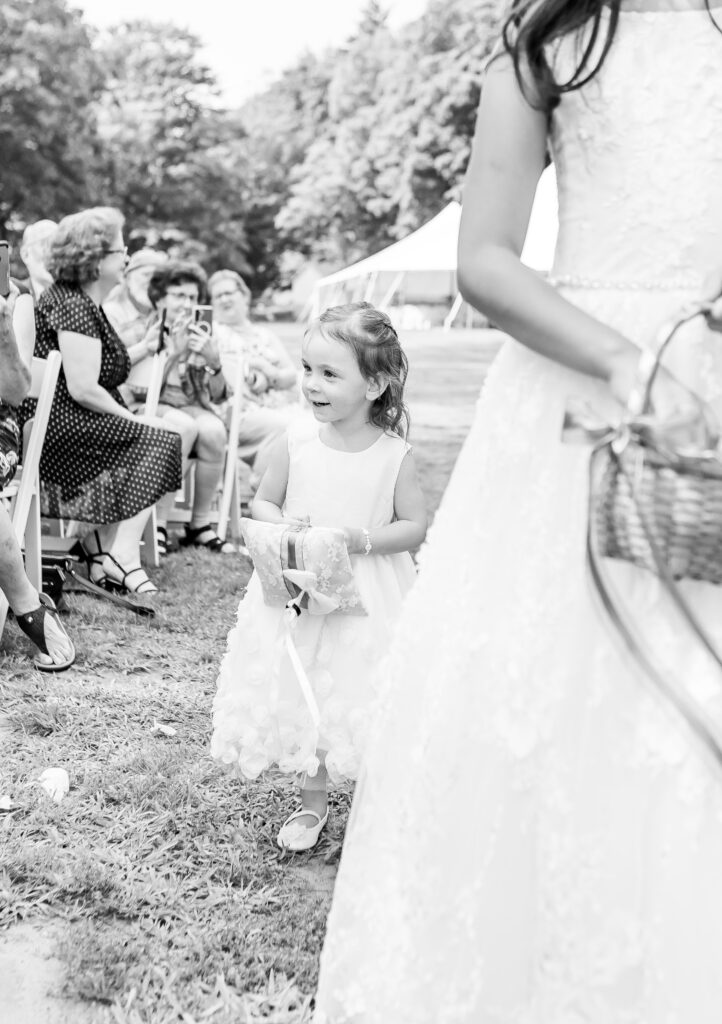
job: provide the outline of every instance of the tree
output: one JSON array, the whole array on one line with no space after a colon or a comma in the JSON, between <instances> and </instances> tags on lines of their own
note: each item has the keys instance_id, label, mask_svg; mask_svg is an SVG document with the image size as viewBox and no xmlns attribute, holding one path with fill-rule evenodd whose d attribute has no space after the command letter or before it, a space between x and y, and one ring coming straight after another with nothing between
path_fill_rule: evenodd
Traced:
<instances>
[{"instance_id":1,"label":"tree","mask_svg":"<svg viewBox=\"0 0 722 1024\"><path fill-rule=\"evenodd\" d=\"M45 217L56 218L88 204L93 198L93 172L99 155L93 104L103 80L87 29L77 11L69 9L63 0L4 0L0 8L0 151L2 155L2 175L0 179L0 228L4 235L8 221L25 222Z\"/></svg>"},{"instance_id":2,"label":"tree","mask_svg":"<svg viewBox=\"0 0 722 1024\"><path fill-rule=\"evenodd\" d=\"M370 140L377 126L375 116L380 81L385 71L395 60L394 39L388 27L386 16L379 4L372 0L364 10L358 30L343 49L337 51L328 87L328 117L323 134L310 145L303 162L293 171L291 193L277 220L277 225L293 248L338 261L346 261L364 253L370 244L388 236L389 217L375 208L377 167L371 157Z\"/></svg>"},{"instance_id":3,"label":"tree","mask_svg":"<svg viewBox=\"0 0 722 1024\"><path fill-rule=\"evenodd\" d=\"M202 244L213 267L221 264L247 270L247 245L244 221L242 165L238 161L236 125L219 106L216 80L200 59L201 41L191 33L170 24L135 21L117 26L101 40L101 55L107 74L105 89L98 104L98 121L104 149L101 189L109 202L123 209L130 231L143 234L182 230L192 239Z\"/></svg>"},{"instance_id":4,"label":"tree","mask_svg":"<svg viewBox=\"0 0 722 1024\"><path fill-rule=\"evenodd\" d=\"M238 114L238 158L244 165L244 197L252 279L257 291L280 283L282 257L289 244L288 238L276 227L276 218L290 198L293 173L303 161L314 141L322 134L329 118L328 97L330 55L318 57L306 53L261 95L251 98Z\"/></svg>"},{"instance_id":5,"label":"tree","mask_svg":"<svg viewBox=\"0 0 722 1024\"><path fill-rule=\"evenodd\" d=\"M458 198L470 152L484 62L490 50L498 17L499 0L431 0L423 17L399 33L391 34L379 3L369 3L356 34L333 56L328 91L328 118L292 172L290 194L275 220L288 245L302 252L339 263L362 257L416 228L440 210L452 198Z\"/></svg>"}]
</instances>

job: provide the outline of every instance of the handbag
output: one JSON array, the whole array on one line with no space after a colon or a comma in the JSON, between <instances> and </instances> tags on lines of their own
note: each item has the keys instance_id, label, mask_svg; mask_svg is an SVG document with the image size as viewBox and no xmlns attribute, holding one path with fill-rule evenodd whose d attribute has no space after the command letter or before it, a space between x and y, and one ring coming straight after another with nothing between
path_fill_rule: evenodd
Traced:
<instances>
[{"instance_id":1,"label":"handbag","mask_svg":"<svg viewBox=\"0 0 722 1024\"><path fill-rule=\"evenodd\" d=\"M722 456L719 450L719 433L700 404L706 427L705 445L674 445L650 430L649 419L652 413L652 391L664 354L682 326L711 309L709 302L688 306L660 329L655 353L645 352L640 359L638 386L632 390L620 427L606 429L595 441L589 463L589 498L587 540L587 563L594 586L611 621L651 681L684 718L717 764L722 766L722 730L637 635L608 578L604 559L622 559L656 575L691 631L722 671L722 655L677 584L680 579L700 580L719 585L722 581Z\"/></svg>"},{"instance_id":2,"label":"handbag","mask_svg":"<svg viewBox=\"0 0 722 1024\"><path fill-rule=\"evenodd\" d=\"M86 591L94 596L103 598L142 617L155 617L155 609L150 605L131 601L121 595L112 593L77 572L78 556L68 551L43 551L41 565L42 591L52 599L57 608L60 604L66 584L70 581L74 585L74 589Z\"/></svg>"}]
</instances>

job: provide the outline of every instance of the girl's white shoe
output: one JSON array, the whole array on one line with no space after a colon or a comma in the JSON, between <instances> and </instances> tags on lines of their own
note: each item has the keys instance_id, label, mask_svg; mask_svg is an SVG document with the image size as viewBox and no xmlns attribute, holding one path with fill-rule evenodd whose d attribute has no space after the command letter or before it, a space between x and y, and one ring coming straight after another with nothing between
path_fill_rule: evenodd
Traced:
<instances>
[{"instance_id":1,"label":"girl's white shoe","mask_svg":"<svg viewBox=\"0 0 722 1024\"><path fill-rule=\"evenodd\" d=\"M328 807L323 818L316 812L306 808L300 808L289 816L281 827L277 839L278 846L282 849L297 852L308 850L315 846L322 830L328 821ZM317 819L317 824L309 827L299 823L298 818L309 815Z\"/></svg>"}]
</instances>

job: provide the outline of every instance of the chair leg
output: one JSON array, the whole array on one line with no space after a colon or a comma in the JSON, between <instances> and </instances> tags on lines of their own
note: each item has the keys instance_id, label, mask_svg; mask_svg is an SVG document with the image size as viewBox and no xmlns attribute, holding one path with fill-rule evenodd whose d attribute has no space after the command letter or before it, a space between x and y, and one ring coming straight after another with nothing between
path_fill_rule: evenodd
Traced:
<instances>
[{"instance_id":1,"label":"chair leg","mask_svg":"<svg viewBox=\"0 0 722 1024\"><path fill-rule=\"evenodd\" d=\"M235 452L230 447L227 451L223 482L223 487L219 511L217 532L219 537L225 541L227 537L229 523L232 519L234 503L237 504L238 486Z\"/></svg>"},{"instance_id":2,"label":"chair leg","mask_svg":"<svg viewBox=\"0 0 722 1024\"><path fill-rule=\"evenodd\" d=\"M39 497L37 488L32 495L25 532L25 564L27 577L38 592L42 592L42 557Z\"/></svg>"},{"instance_id":3,"label":"chair leg","mask_svg":"<svg viewBox=\"0 0 722 1024\"><path fill-rule=\"evenodd\" d=\"M153 567L158 567L160 563L160 558L157 540L157 515L156 508L154 505L146 523L142 536L142 543L146 564Z\"/></svg>"},{"instance_id":4,"label":"chair leg","mask_svg":"<svg viewBox=\"0 0 722 1024\"><path fill-rule=\"evenodd\" d=\"M230 513L230 522L231 536L234 541L238 542L242 540L240 505L240 488L237 467L234 476L234 480L232 498Z\"/></svg>"},{"instance_id":5,"label":"chair leg","mask_svg":"<svg viewBox=\"0 0 722 1024\"><path fill-rule=\"evenodd\" d=\"M2 591L0 591L0 638L2 637L9 607L7 599Z\"/></svg>"}]
</instances>

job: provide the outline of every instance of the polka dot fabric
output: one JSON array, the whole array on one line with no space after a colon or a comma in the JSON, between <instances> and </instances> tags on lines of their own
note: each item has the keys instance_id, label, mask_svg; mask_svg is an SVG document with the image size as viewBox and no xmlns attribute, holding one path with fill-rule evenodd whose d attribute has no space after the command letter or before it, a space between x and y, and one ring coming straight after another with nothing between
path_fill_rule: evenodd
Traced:
<instances>
[{"instance_id":1,"label":"polka dot fabric","mask_svg":"<svg viewBox=\"0 0 722 1024\"><path fill-rule=\"evenodd\" d=\"M181 442L178 434L114 415L94 412L78 404L69 394L64 374L61 369L40 463L41 499L42 515L53 518L69 518L101 524L121 521L156 503L161 496L181 486ZM121 405L125 404L116 388L127 379L131 363L126 350L104 313L82 289L64 285L54 285L40 297L36 310L36 356L46 358L51 350L58 349L58 331L71 331L101 341L101 364L98 382ZM20 408L21 422L33 415L35 402L28 400Z\"/></svg>"}]
</instances>

